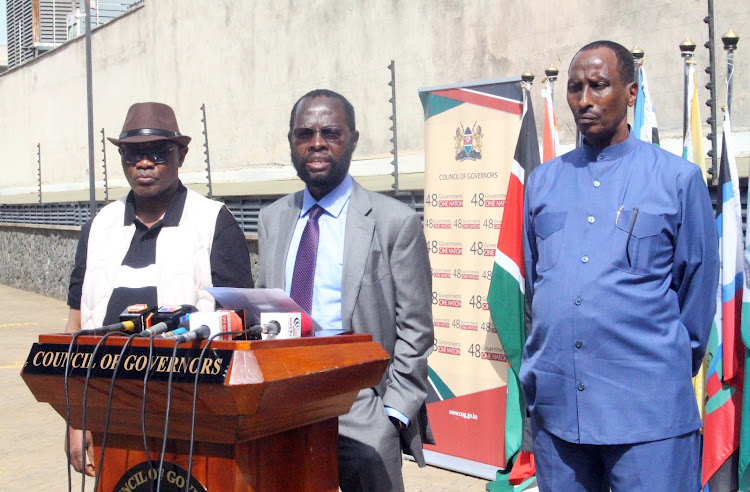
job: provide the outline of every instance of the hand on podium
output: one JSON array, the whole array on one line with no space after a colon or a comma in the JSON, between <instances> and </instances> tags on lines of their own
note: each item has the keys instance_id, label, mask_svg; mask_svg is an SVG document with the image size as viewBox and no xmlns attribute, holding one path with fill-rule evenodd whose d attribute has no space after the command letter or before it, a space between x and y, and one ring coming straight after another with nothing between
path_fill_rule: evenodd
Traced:
<instances>
[{"instance_id":1,"label":"hand on podium","mask_svg":"<svg viewBox=\"0 0 750 492\"><path fill-rule=\"evenodd\" d=\"M82 451L83 435L83 431L69 427L69 462L78 473L83 473L83 460L81 455ZM86 435L86 452L87 458L85 466L85 475L95 477L94 457L93 440L91 432L87 430Z\"/></svg>"}]
</instances>

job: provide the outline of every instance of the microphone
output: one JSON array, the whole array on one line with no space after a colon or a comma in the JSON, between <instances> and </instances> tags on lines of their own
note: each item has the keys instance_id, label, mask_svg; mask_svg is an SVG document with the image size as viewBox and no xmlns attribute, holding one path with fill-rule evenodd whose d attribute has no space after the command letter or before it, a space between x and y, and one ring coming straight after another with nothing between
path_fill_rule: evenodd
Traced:
<instances>
[{"instance_id":1,"label":"microphone","mask_svg":"<svg viewBox=\"0 0 750 492\"><path fill-rule=\"evenodd\" d=\"M156 308L150 308L145 304L135 304L127 307L120 315L120 322L96 328L80 330L82 335L102 335L108 333L122 331L133 333L140 331L149 315L154 312Z\"/></svg>"},{"instance_id":2,"label":"microphone","mask_svg":"<svg viewBox=\"0 0 750 492\"><path fill-rule=\"evenodd\" d=\"M188 332L188 329L184 327L180 327L176 329L171 331L164 332L154 336L154 338L171 338Z\"/></svg>"},{"instance_id":3,"label":"microphone","mask_svg":"<svg viewBox=\"0 0 750 492\"><path fill-rule=\"evenodd\" d=\"M206 325L202 325L195 329L183 334L177 335L175 339L175 343L179 344L196 340L202 340L208 338L211 334L211 329Z\"/></svg>"},{"instance_id":4,"label":"microphone","mask_svg":"<svg viewBox=\"0 0 750 492\"><path fill-rule=\"evenodd\" d=\"M140 331L145 327L150 326L150 322L152 315L157 311L157 306L149 307L145 304L135 304L127 307L119 316L120 322L133 321L136 325L136 331Z\"/></svg>"},{"instance_id":5,"label":"microphone","mask_svg":"<svg viewBox=\"0 0 750 492\"><path fill-rule=\"evenodd\" d=\"M86 329L82 329L81 332L82 335L101 335L113 332L125 331L130 332L135 330L135 324L131 321L126 321L124 322L120 322L95 328Z\"/></svg>"},{"instance_id":6,"label":"microphone","mask_svg":"<svg viewBox=\"0 0 750 492\"><path fill-rule=\"evenodd\" d=\"M231 310L220 310L215 312L197 312L189 314L186 323L182 323L184 327L186 324L189 329L194 330L199 327L204 325L209 328L211 335L227 332L240 331L244 329L242 320L238 314ZM225 340L230 339L230 335L221 335L217 338Z\"/></svg>"},{"instance_id":7,"label":"microphone","mask_svg":"<svg viewBox=\"0 0 750 492\"><path fill-rule=\"evenodd\" d=\"M272 339L295 338L303 336L310 336L312 333L312 320L305 312L289 312L285 313L273 312L268 313L261 313L260 318L260 326L266 325L269 326L275 323L279 327L278 331L269 329L264 335L263 339Z\"/></svg>"},{"instance_id":8,"label":"microphone","mask_svg":"<svg viewBox=\"0 0 750 492\"><path fill-rule=\"evenodd\" d=\"M244 328L242 320L236 312L229 310L221 310L214 312L194 312L187 315L176 329L155 335L155 338L170 338L187 333L191 330L195 330L202 326L207 326L210 331L210 335L226 332L235 331L240 331ZM230 335L221 335L217 338L224 339L230 339ZM152 330L160 330L162 327L153 326Z\"/></svg>"},{"instance_id":9,"label":"microphone","mask_svg":"<svg viewBox=\"0 0 750 492\"><path fill-rule=\"evenodd\" d=\"M251 332L249 333L252 335L259 335L264 334L272 336L280 334L281 326L278 321L274 320L270 320L267 324L263 324L255 325L250 328Z\"/></svg>"},{"instance_id":10,"label":"microphone","mask_svg":"<svg viewBox=\"0 0 750 492\"><path fill-rule=\"evenodd\" d=\"M162 306L151 317L152 326L140 332L140 336L147 337L155 335L177 328L186 318L188 314L196 311L195 306L184 304L176 306Z\"/></svg>"}]
</instances>

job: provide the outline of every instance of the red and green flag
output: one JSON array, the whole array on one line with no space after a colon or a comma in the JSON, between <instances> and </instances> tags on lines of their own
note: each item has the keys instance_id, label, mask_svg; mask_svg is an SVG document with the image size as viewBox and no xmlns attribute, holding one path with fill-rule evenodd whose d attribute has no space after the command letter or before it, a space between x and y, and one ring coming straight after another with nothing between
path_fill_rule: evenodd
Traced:
<instances>
[{"instance_id":1,"label":"red and green flag","mask_svg":"<svg viewBox=\"0 0 750 492\"><path fill-rule=\"evenodd\" d=\"M507 387L505 435L505 454L508 463L505 469L499 471L495 480L487 485L487 490L491 492L523 490L534 482L535 471L532 454L522 451L523 419L525 412L525 404L518 377L520 369L523 350L526 339L526 317L525 280L522 243L524 187L528 174L541 163L534 115L528 88L525 88L522 122L511 171L488 297L490 313L509 364Z\"/></svg>"},{"instance_id":2,"label":"red and green flag","mask_svg":"<svg viewBox=\"0 0 750 492\"><path fill-rule=\"evenodd\" d=\"M743 396L745 356L746 352L742 337L740 320L743 298L743 252L742 223L738 174L731 144L731 129L728 113L724 120L723 147L720 167L716 217L719 234L719 246L721 270L717 294L717 309L707 347L706 400L705 405L702 480L706 492L736 490L737 472L737 452L740 445L740 425Z\"/></svg>"}]
</instances>

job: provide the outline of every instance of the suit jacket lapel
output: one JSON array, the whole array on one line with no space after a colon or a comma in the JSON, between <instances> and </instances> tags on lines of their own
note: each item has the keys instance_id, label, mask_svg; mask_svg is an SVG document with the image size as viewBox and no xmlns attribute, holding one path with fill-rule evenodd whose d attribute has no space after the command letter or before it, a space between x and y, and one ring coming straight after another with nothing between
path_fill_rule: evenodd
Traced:
<instances>
[{"instance_id":1,"label":"suit jacket lapel","mask_svg":"<svg viewBox=\"0 0 750 492\"><path fill-rule=\"evenodd\" d=\"M344 259L342 278L342 324L344 330L352 330L352 317L360 289L368 258L375 229L375 220L369 216L372 210L372 205L364 189L355 180L350 199L345 230Z\"/></svg>"},{"instance_id":2,"label":"suit jacket lapel","mask_svg":"<svg viewBox=\"0 0 750 492\"><path fill-rule=\"evenodd\" d=\"M299 218L303 197L303 192L297 192L294 195L289 207L283 210L280 215L276 230L274 249L277 253L274 259L276 263L270 272L273 276L271 286L276 286L280 288L285 288L285 277L286 261L292 236Z\"/></svg>"}]
</instances>

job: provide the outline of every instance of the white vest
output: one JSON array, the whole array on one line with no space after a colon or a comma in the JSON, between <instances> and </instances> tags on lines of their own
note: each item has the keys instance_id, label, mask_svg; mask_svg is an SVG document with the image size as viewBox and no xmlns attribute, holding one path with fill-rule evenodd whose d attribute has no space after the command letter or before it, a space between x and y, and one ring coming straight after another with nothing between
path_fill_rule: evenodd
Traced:
<instances>
[{"instance_id":1,"label":"white vest","mask_svg":"<svg viewBox=\"0 0 750 492\"><path fill-rule=\"evenodd\" d=\"M149 268L156 268L158 306L188 304L196 306L199 311L214 311L216 302L204 289L212 286L210 256L217 217L223 204L208 199L188 189L183 212L178 227L162 227L157 238L155 264ZM86 268L81 297L81 325L83 329L94 328L102 325L113 289L119 286L118 277L136 270L120 268L131 243L135 232L135 224L124 226L125 197L104 207L97 215L92 224L88 240ZM132 280L122 285L135 286Z\"/></svg>"}]
</instances>

